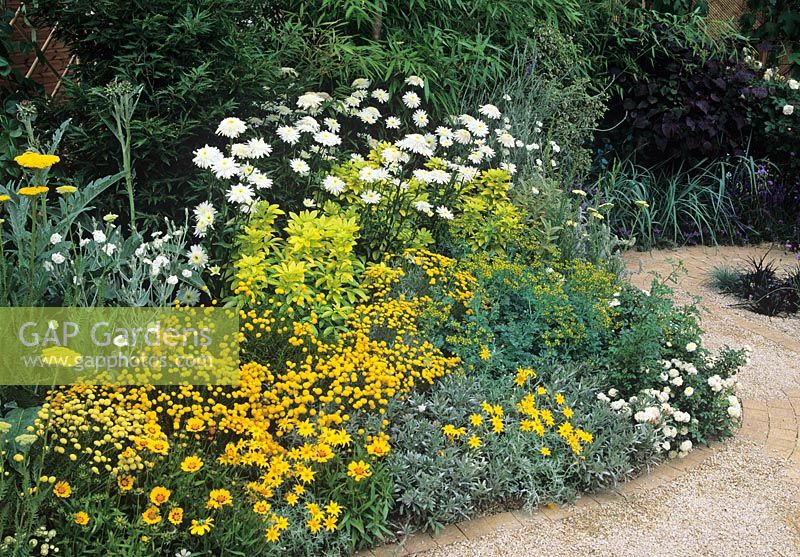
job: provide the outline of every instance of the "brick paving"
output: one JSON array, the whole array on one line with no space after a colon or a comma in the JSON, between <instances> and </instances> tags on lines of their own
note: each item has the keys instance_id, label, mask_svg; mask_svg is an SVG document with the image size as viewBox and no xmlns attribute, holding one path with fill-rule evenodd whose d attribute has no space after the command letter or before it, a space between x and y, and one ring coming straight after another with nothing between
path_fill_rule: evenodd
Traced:
<instances>
[{"instance_id":1,"label":"brick paving","mask_svg":"<svg viewBox=\"0 0 800 557\"><path fill-rule=\"evenodd\" d=\"M437 535L426 533L413 534L401 542L355 553L357 557L392 557L418 554L460 542L473 541L504 531L518 530L541 523L563 521L585 507L600 507L613 504L624 504L637 495L669 482L697 467L715 453L715 448L699 447L685 458L666 461L651 471L619 486L618 490L583 496L573 505L541 507L533 513L515 511L477 518L449 526ZM624 260L629 271L631 283L641 288L649 288L654 272L663 277L670 275L679 260L687 270L686 275L678 274L678 284L674 287L677 301L686 301L697 295L708 296L707 284L710 272L716 267L737 266L750 257L760 258L766 251L767 247L722 247L718 248L691 247L672 250L625 254ZM800 373L798 387L775 389L772 397L763 399L742 399L743 421L738 435L755 443L770 454L785 460L785 470L790 481L800 486L800 436L797 431L800 420ZM704 304L706 311L702 314L701 323L705 331L721 327L748 334L800 357L800 342L782 320L752 320L727 306L734 302L730 299L723 303ZM783 268L797 264L794 256L774 248L769 255Z\"/></svg>"}]
</instances>

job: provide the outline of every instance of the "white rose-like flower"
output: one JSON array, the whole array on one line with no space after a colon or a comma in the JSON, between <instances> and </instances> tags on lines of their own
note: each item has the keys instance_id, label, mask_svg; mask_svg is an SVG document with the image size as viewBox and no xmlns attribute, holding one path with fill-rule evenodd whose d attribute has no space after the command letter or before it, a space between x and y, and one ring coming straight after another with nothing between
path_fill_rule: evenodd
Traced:
<instances>
[{"instance_id":1,"label":"white rose-like flower","mask_svg":"<svg viewBox=\"0 0 800 557\"><path fill-rule=\"evenodd\" d=\"M63 239L61 235L57 233L53 233L55 234L52 234L49 241L53 245L60 243Z\"/></svg>"},{"instance_id":2,"label":"white rose-like flower","mask_svg":"<svg viewBox=\"0 0 800 557\"><path fill-rule=\"evenodd\" d=\"M688 387L683 391L684 396L689 397L693 395L694 391L693 387Z\"/></svg>"},{"instance_id":3,"label":"white rose-like flower","mask_svg":"<svg viewBox=\"0 0 800 557\"><path fill-rule=\"evenodd\" d=\"M53 253L51 256L51 261L57 265L64 263L66 259L63 254L59 253Z\"/></svg>"},{"instance_id":4,"label":"white rose-like flower","mask_svg":"<svg viewBox=\"0 0 800 557\"><path fill-rule=\"evenodd\" d=\"M234 117L230 117L222 120L218 126L215 134L230 138L235 138L237 137L246 131L246 125L241 119Z\"/></svg>"},{"instance_id":5,"label":"white rose-like flower","mask_svg":"<svg viewBox=\"0 0 800 557\"><path fill-rule=\"evenodd\" d=\"M784 115L789 116L793 114L794 112L794 106L790 104L787 104L783 106L782 111Z\"/></svg>"},{"instance_id":6,"label":"white rose-like flower","mask_svg":"<svg viewBox=\"0 0 800 557\"><path fill-rule=\"evenodd\" d=\"M166 283L170 285L174 285L178 284L179 278L175 275L171 275L167 277L166 282Z\"/></svg>"},{"instance_id":7,"label":"white rose-like flower","mask_svg":"<svg viewBox=\"0 0 800 557\"><path fill-rule=\"evenodd\" d=\"M96 230L92 232L92 234L93 240L98 243L104 243L107 239L107 238L104 232L100 230Z\"/></svg>"},{"instance_id":8,"label":"white rose-like flower","mask_svg":"<svg viewBox=\"0 0 800 557\"><path fill-rule=\"evenodd\" d=\"M685 440L680 444L679 449L682 453L687 453L691 451L693 446L691 440Z\"/></svg>"},{"instance_id":9,"label":"white rose-like flower","mask_svg":"<svg viewBox=\"0 0 800 557\"><path fill-rule=\"evenodd\" d=\"M687 344L685 348L687 352L693 352L697 350L697 344L693 342L691 342Z\"/></svg>"},{"instance_id":10,"label":"white rose-like flower","mask_svg":"<svg viewBox=\"0 0 800 557\"><path fill-rule=\"evenodd\" d=\"M741 417L741 407L737 406L729 406L727 410L727 413L733 418L737 419Z\"/></svg>"}]
</instances>

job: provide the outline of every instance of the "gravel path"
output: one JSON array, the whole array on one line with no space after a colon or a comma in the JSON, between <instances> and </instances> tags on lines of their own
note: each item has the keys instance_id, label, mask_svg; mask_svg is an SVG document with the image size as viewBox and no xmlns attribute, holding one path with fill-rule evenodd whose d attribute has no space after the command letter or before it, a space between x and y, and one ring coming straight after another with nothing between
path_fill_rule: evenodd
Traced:
<instances>
[{"instance_id":1,"label":"gravel path","mask_svg":"<svg viewBox=\"0 0 800 557\"><path fill-rule=\"evenodd\" d=\"M771 319L729 306L736 301L717 294L707 288L708 273L715 267L740 263L745 257L760 255L766 250L750 248L687 248L672 251L625 255L633 284L648 287L650 270L665 275L672 269L668 259L683 261L689 273L675 286L676 299L685 301L699 294L707 311L703 313L704 344L711 348L749 345L752 349L750 362L739 376L747 423L749 408L755 408L750 415L766 414L766 404L770 404L769 424L786 421L788 430L771 430L767 441L767 421L746 425L747 431L764 432L761 442L745 439L745 433L732 440L715 446L705 461L670 480L623 497L599 498L600 505L578 507L562 520L554 520L540 512L521 520L522 525L509 530L500 529L479 539L471 539L422 553L425 557L486 556L669 556L695 555L712 556L800 556L800 451L793 449L797 440L797 419L792 417L790 401L797 405L800 389L800 318ZM771 450L774 435L791 437L791 448L777 454ZM793 258L773 251L783 265L794 264ZM798 404L793 414L800 413Z\"/></svg>"}]
</instances>

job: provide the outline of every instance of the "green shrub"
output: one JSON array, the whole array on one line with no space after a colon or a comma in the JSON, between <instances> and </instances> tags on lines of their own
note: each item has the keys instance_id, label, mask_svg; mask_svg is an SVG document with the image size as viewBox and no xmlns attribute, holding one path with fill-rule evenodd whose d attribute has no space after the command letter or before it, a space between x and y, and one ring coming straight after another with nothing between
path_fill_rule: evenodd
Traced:
<instances>
[{"instance_id":1,"label":"green shrub","mask_svg":"<svg viewBox=\"0 0 800 557\"><path fill-rule=\"evenodd\" d=\"M84 171L89 168L96 174L116 172L120 165L107 154L119 152L115 139L102 122L108 111L107 101L97 91L114 80L124 80L145 87L132 122L132 138L139 202L146 211L162 213L172 205L166 200L191 198L193 192L186 187L195 172L191 164L191 152L213 138L209 126L236 111L241 115L254 109L253 103L263 96L263 87L274 73L275 67L270 52L262 47L262 32L250 22L259 9L259 3L247 1L193 0L176 8L175 3L164 0L141 2L90 1L62 2L44 0L36 4L34 16L42 24L58 25L57 36L69 46L81 62L72 68L65 86L65 103L55 107L57 118L65 114L73 117L74 127L69 136L69 163Z\"/></svg>"}]
</instances>

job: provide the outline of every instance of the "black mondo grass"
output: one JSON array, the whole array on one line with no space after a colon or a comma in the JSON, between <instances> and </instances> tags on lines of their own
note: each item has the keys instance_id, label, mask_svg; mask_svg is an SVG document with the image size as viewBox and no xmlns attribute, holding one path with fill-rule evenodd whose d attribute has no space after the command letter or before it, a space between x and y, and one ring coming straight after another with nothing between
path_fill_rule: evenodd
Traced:
<instances>
[{"instance_id":1,"label":"black mondo grass","mask_svg":"<svg viewBox=\"0 0 800 557\"><path fill-rule=\"evenodd\" d=\"M742 300L734 306L745 308L756 313L772 317L797 313L800 309L800 265L779 277L775 260L767 261L768 252L760 258L750 257L742 269L718 268L713 271L710 285L720 292L732 295Z\"/></svg>"}]
</instances>

